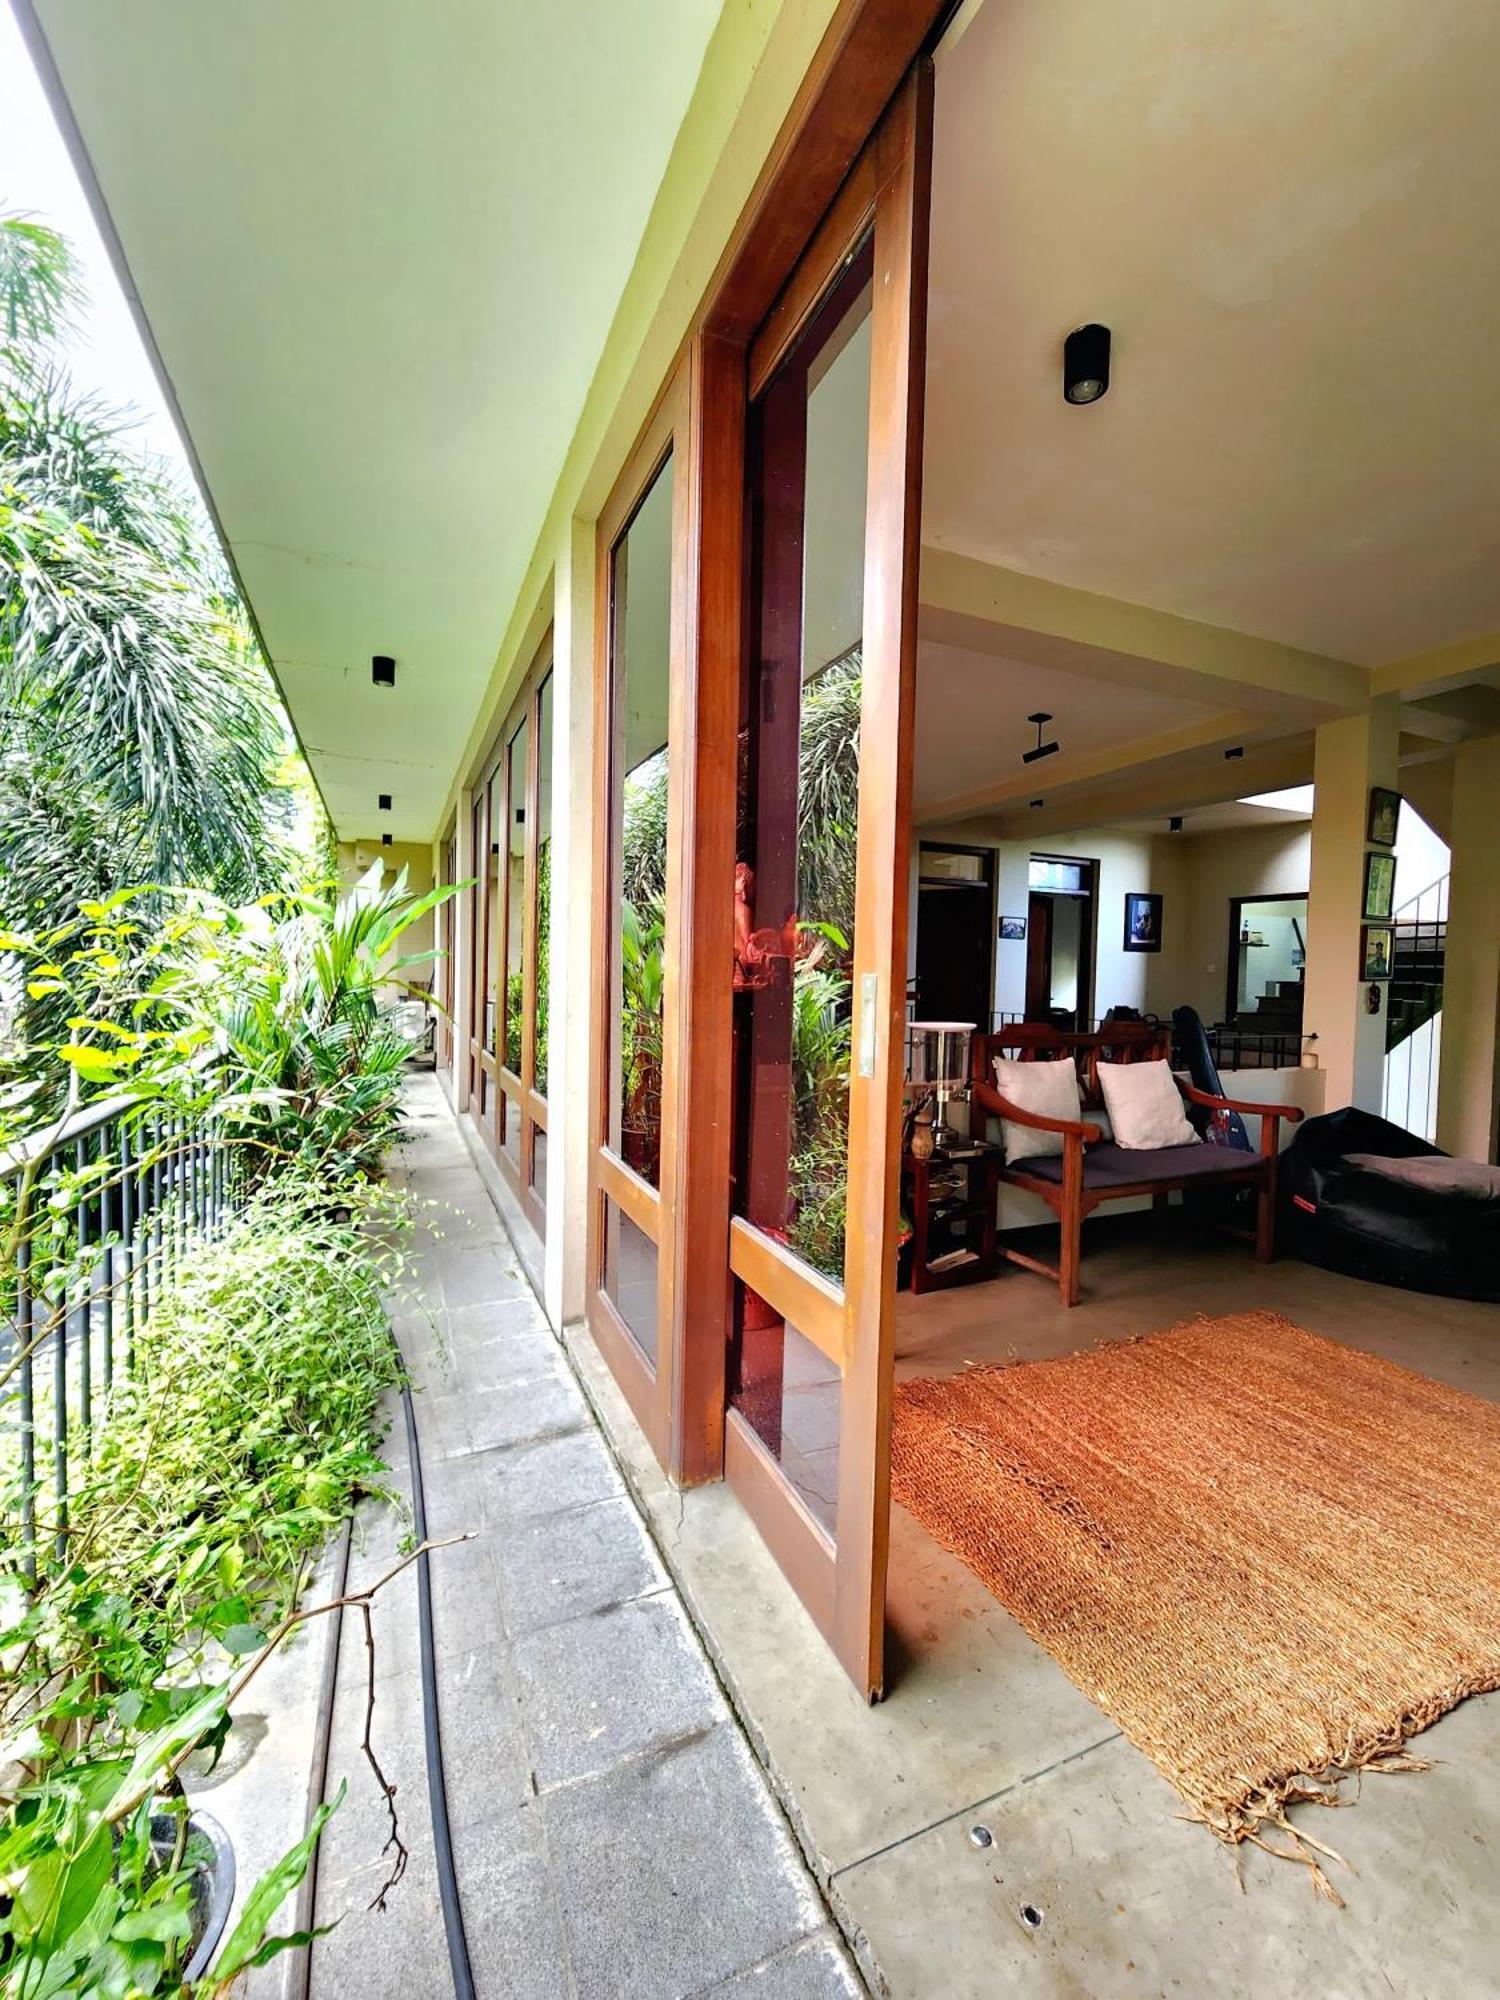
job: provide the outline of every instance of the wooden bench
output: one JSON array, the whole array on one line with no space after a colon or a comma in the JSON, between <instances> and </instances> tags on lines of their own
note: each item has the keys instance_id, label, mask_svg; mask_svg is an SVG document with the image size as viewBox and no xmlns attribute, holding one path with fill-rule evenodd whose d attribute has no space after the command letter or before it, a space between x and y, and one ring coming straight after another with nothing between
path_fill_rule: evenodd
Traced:
<instances>
[{"instance_id":1,"label":"wooden bench","mask_svg":"<svg viewBox=\"0 0 1500 2000\"><path fill-rule=\"evenodd\" d=\"M1099 1063L1169 1059L1170 1031L1146 1022L1111 1024L1090 1035L1064 1033L1049 1026L1026 1024L972 1039L971 1100L976 1113L1058 1135L1059 1152L1002 1167L1000 1180L1038 1195L1059 1218L1061 1239L1056 1267L1002 1243L1007 1259L1057 1281L1064 1306L1078 1303L1082 1222L1102 1203L1150 1195L1157 1210L1166 1209L1172 1192L1211 1187L1251 1186L1257 1190L1253 1243L1258 1260L1269 1263L1275 1256L1276 1184L1280 1121L1297 1122L1304 1115L1298 1107L1237 1100L1208 1094L1177 1078L1184 1101L1201 1112L1237 1112L1261 1119L1258 1154L1206 1142L1155 1150L1130 1150L1115 1145L1088 1115L1103 1104L1098 1078ZM1008 1101L995 1086L993 1064L996 1057L1025 1061L1071 1060L1078 1070L1084 1116L1075 1123L1028 1111Z\"/></svg>"}]
</instances>

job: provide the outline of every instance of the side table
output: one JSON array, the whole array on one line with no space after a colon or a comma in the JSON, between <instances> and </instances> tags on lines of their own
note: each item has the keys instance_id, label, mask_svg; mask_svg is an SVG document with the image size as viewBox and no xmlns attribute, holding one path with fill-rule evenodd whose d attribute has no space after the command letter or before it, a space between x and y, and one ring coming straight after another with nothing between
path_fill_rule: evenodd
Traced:
<instances>
[{"instance_id":1,"label":"side table","mask_svg":"<svg viewBox=\"0 0 1500 2000\"><path fill-rule=\"evenodd\" d=\"M902 1160L902 1191L912 1222L910 1289L915 1294L993 1278L999 1265L996 1242L998 1188L1001 1158L997 1148L984 1146L957 1156L936 1155L923 1161L905 1153Z\"/></svg>"}]
</instances>

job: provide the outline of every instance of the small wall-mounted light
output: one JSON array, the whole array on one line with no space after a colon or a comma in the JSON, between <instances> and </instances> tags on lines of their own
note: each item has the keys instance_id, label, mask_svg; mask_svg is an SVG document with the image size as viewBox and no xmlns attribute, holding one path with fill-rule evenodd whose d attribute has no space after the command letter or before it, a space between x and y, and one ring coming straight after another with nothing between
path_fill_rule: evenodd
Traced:
<instances>
[{"instance_id":1,"label":"small wall-mounted light","mask_svg":"<svg viewBox=\"0 0 1500 2000\"><path fill-rule=\"evenodd\" d=\"M378 795L378 809L382 811L390 811L392 808L392 795L383 793Z\"/></svg>"},{"instance_id":2,"label":"small wall-mounted light","mask_svg":"<svg viewBox=\"0 0 1500 2000\"><path fill-rule=\"evenodd\" d=\"M1063 381L1065 401L1075 405L1085 405L1099 401L1108 390L1110 378L1111 334L1109 328L1097 323L1088 323L1074 329L1065 339Z\"/></svg>"},{"instance_id":3,"label":"small wall-mounted light","mask_svg":"<svg viewBox=\"0 0 1500 2000\"><path fill-rule=\"evenodd\" d=\"M1173 815L1169 817L1168 828L1170 833L1180 833L1184 826L1184 819L1182 815Z\"/></svg>"},{"instance_id":4,"label":"small wall-mounted light","mask_svg":"<svg viewBox=\"0 0 1500 2000\"><path fill-rule=\"evenodd\" d=\"M1244 753L1243 746L1236 746L1227 749L1223 752L1225 761L1237 761L1243 759Z\"/></svg>"},{"instance_id":5,"label":"small wall-mounted light","mask_svg":"<svg viewBox=\"0 0 1500 2000\"><path fill-rule=\"evenodd\" d=\"M392 656L377 655L372 657L372 683L378 686L395 686L396 661Z\"/></svg>"},{"instance_id":6,"label":"small wall-mounted light","mask_svg":"<svg viewBox=\"0 0 1500 2000\"><path fill-rule=\"evenodd\" d=\"M1054 718L1047 712L1035 712L1028 716L1028 721L1034 724L1037 730L1037 745L1023 754L1023 763L1029 764L1057 752L1060 746L1056 741L1042 742L1043 727Z\"/></svg>"},{"instance_id":7,"label":"small wall-mounted light","mask_svg":"<svg viewBox=\"0 0 1500 2000\"><path fill-rule=\"evenodd\" d=\"M381 835L381 843L383 847L387 847L393 844L393 835L388 832Z\"/></svg>"},{"instance_id":8,"label":"small wall-mounted light","mask_svg":"<svg viewBox=\"0 0 1500 2000\"><path fill-rule=\"evenodd\" d=\"M1032 810L1044 807L1044 798L1033 798L1029 803Z\"/></svg>"}]
</instances>

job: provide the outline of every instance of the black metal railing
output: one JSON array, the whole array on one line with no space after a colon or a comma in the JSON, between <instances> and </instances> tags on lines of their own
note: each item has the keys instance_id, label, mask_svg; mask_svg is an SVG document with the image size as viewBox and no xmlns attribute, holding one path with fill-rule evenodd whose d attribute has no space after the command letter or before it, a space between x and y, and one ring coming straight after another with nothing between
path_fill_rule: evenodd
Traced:
<instances>
[{"instance_id":1,"label":"black metal railing","mask_svg":"<svg viewBox=\"0 0 1500 2000\"><path fill-rule=\"evenodd\" d=\"M0 1158L0 1236L11 1245L6 1298L0 1301L0 1479L18 1527L27 1580L35 1580L39 1560L66 1560L70 1495L76 1475L92 1453L96 1429L116 1379L132 1370L136 1340L158 1296L191 1248L220 1234L242 1199L241 1175L231 1153L209 1128L175 1115L144 1110L132 1099L110 1099L66 1118Z\"/></svg>"},{"instance_id":2,"label":"black metal railing","mask_svg":"<svg viewBox=\"0 0 1500 2000\"><path fill-rule=\"evenodd\" d=\"M1443 1009L1450 878L1447 873L1396 909L1393 920L1393 963L1387 998L1383 1109L1386 1118L1428 1142L1435 1140L1441 1019Z\"/></svg>"}]
</instances>

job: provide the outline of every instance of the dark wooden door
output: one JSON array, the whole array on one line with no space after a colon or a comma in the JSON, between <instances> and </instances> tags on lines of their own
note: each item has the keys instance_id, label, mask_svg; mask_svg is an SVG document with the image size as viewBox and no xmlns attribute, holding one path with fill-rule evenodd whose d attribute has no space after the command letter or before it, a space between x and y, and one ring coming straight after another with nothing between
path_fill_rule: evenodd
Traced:
<instances>
[{"instance_id":1,"label":"dark wooden door","mask_svg":"<svg viewBox=\"0 0 1500 2000\"><path fill-rule=\"evenodd\" d=\"M992 968L991 933L993 918L992 892L986 882L920 882L917 913L916 1012L920 1020L968 1020L983 1032L989 1025Z\"/></svg>"},{"instance_id":2,"label":"dark wooden door","mask_svg":"<svg viewBox=\"0 0 1500 2000\"><path fill-rule=\"evenodd\" d=\"M1053 902L1051 896L1034 891L1029 898L1027 936L1027 967L1025 1009L1026 1018L1031 1021L1045 1021L1050 1014L1052 985L1052 932Z\"/></svg>"}]
</instances>

